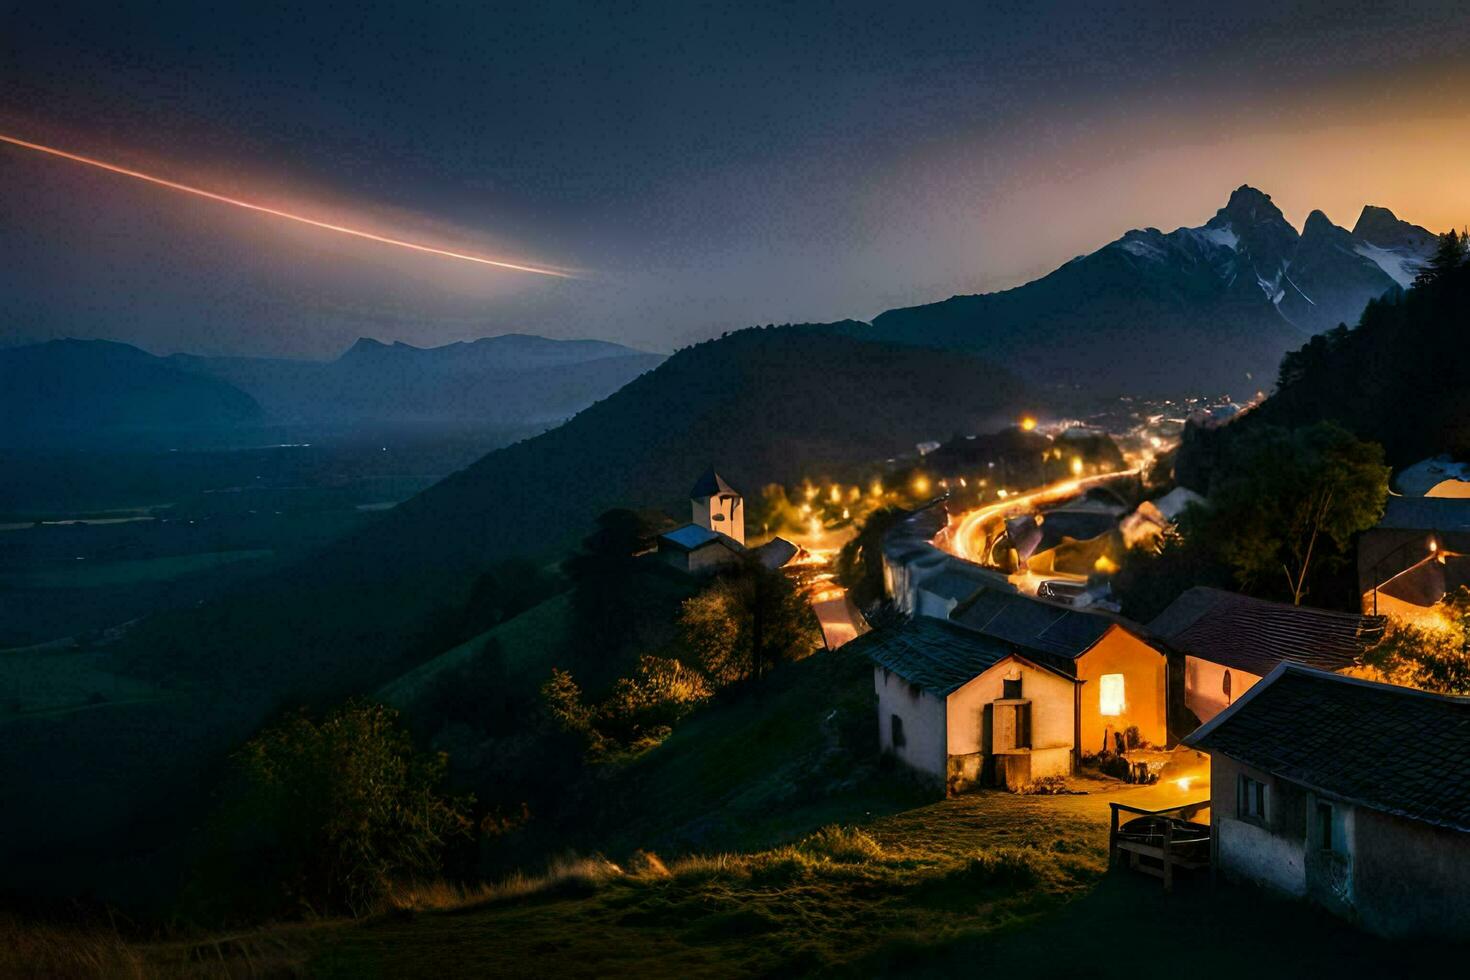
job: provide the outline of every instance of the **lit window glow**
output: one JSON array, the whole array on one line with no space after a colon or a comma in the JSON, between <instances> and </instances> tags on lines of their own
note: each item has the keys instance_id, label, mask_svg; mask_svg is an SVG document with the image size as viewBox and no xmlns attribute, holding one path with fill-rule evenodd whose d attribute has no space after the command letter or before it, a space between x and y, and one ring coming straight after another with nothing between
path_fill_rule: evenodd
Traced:
<instances>
[{"instance_id":1,"label":"lit window glow","mask_svg":"<svg viewBox=\"0 0 1470 980\"><path fill-rule=\"evenodd\" d=\"M1124 712L1125 694L1124 675L1120 674L1101 675L1099 688L1100 700L1100 714L1107 716L1119 716Z\"/></svg>"}]
</instances>

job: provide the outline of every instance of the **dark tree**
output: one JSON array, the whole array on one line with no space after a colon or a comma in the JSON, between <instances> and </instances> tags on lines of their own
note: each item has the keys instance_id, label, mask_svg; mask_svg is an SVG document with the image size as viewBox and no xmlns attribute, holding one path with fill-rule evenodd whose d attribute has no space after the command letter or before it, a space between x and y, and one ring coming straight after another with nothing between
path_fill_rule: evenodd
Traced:
<instances>
[{"instance_id":1,"label":"dark tree","mask_svg":"<svg viewBox=\"0 0 1470 980\"><path fill-rule=\"evenodd\" d=\"M1440 236L1434 253L1425 265L1420 268L1414 283L1416 287L1430 286L1444 281L1458 270L1463 269L1466 264L1470 235L1460 235L1452 229Z\"/></svg>"}]
</instances>

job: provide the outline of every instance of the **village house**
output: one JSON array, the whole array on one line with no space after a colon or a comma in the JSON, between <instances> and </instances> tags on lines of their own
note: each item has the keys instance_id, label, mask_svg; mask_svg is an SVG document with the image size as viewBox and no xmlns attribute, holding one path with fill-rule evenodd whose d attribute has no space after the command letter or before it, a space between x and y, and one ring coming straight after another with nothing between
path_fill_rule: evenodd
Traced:
<instances>
[{"instance_id":1,"label":"village house","mask_svg":"<svg viewBox=\"0 0 1470 980\"><path fill-rule=\"evenodd\" d=\"M928 777L951 795L982 783L1019 788L1043 777L1064 775L1072 771L1076 743L1077 681L1060 669L1015 653L1012 645L945 620L915 616L905 622L868 633L848 643L848 650L873 661L881 749Z\"/></svg>"},{"instance_id":2,"label":"village house","mask_svg":"<svg viewBox=\"0 0 1470 980\"><path fill-rule=\"evenodd\" d=\"M1162 748L1169 742L1167 662L1164 654L1141 638L1142 629L1132 628L1118 617L1056 604L1014 592L986 588L952 611L952 621L1010 645L1016 652L1058 668L1078 682L1076 741L1079 755L1116 750L1118 738L1134 728L1142 741Z\"/></svg>"},{"instance_id":3,"label":"village house","mask_svg":"<svg viewBox=\"0 0 1470 980\"><path fill-rule=\"evenodd\" d=\"M710 573L738 562L745 550L739 543L717 531L694 524L687 524L660 535L657 540L657 553L660 560L690 574Z\"/></svg>"},{"instance_id":4,"label":"village house","mask_svg":"<svg viewBox=\"0 0 1470 980\"><path fill-rule=\"evenodd\" d=\"M992 557L1008 565L1013 561L1016 568L1040 575L1057 575L1084 578L1096 569L1100 560L1115 562L1123 550L1119 522L1128 509L1105 489L1095 488L1081 498L1036 514L1024 514L1005 520L1005 534L995 543Z\"/></svg>"},{"instance_id":5,"label":"village house","mask_svg":"<svg viewBox=\"0 0 1470 980\"><path fill-rule=\"evenodd\" d=\"M1210 755L1213 865L1227 878L1254 882L1319 903L1377 934L1470 940L1470 699L1436 695L1285 663L1184 741Z\"/></svg>"},{"instance_id":6,"label":"village house","mask_svg":"<svg viewBox=\"0 0 1470 980\"><path fill-rule=\"evenodd\" d=\"M1183 731L1212 719L1283 662L1336 672L1359 666L1363 652L1383 636L1384 624L1381 618L1268 601L1209 587L1193 587L1182 594L1147 626L1147 635L1169 653L1173 676L1182 678L1182 707L1194 716L1176 719L1176 729Z\"/></svg>"},{"instance_id":7,"label":"village house","mask_svg":"<svg viewBox=\"0 0 1470 980\"><path fill-rule=\"evenodd\" d=\"M1381 521L1358 537L1357 566L1363 611L1413 621L1433 617L1444 596L1470 581L1470 499L1459 495L1389 496ZM1457 490L1460 480L1451 481Z\"/></svg>"}]
</instances>

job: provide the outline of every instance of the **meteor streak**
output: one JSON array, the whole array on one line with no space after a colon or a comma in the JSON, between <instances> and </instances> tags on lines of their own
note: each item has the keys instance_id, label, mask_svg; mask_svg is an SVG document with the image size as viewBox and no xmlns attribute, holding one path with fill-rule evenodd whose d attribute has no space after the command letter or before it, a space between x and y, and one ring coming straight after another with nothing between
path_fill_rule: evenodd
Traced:
<instances>
[{"instance_id":1,"label":"meteor streak","mask_svg":"<svg viewBox=\"0 0 1470 980\"><path fill-rule=\"evenodd\" d=\"M331 223L257 204L144 173L92 158L10 136L0 133L0 141L31 150L80 163L171 189L272 216L355 237L420 252L508 270L561 278L574 278L571 273L550 268L499 260L483 256L448 250L385 236L362 230Z\"/></svg>"}]
</instances>

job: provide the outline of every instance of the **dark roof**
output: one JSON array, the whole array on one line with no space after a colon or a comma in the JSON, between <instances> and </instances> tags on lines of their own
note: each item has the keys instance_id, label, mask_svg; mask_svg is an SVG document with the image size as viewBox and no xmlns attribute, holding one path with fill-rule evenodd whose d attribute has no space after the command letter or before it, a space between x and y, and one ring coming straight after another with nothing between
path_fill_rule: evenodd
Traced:
<instances>
[{"instance_id":1,"label":"dark roof","mask_svg":"<svg viewBox=\"0 0 1470 980\"><path fill-rule=\"evenodd\" d=\"M1470 531L1470 498L1430 497L1415 497L1391 495L1387 499L1384 514L1376 526L1380 528L1408 530Z\"/></svg>"},{"instance_id":2,"label":"dark roof","mask_svg":"<svg viewBox=\"0 0 1470 980\"><path fill-rule=\"evenodd\" d=\"M998 574L973 566L966 562L957 560L944 563L938 571L923 578L917 584L917 588L930 594L962 602L968 599L981 589L996 583Z\"/></svg>"},{"instance_id":3,"label":"dark roof","mask_svg":"<svg viewBox=\"0 0 1470 980\"><path fill-rule=\"evenodd\" d=\"M945 697L1015 653L1010 645L943 620L930 617L917 616L898 624L871 631L848 643L842 652L859 654L910 682L941 697ZM1035 664L1063 676L1067 675L1046 664Z\"/></svg>"},{"instance_id":4,"label":"dark roof","mask_svg":"<svg viewBox=\"0 0 1470 980\"><path fill-rule=\"evenodd\" d=\"M737 552L745 550L740 544L730 537L697 524L690 523L659 535L659 543L667 543L680 550L693 551L711 544L719 543Z\"/></svg>"},{"instance_id":5,"label":"dark roof","mask_svg":"<svg viewBox=\"0 0 1470 980\"><path fill-rule=\"evenodd\" d=\"M735 490L718 475L711 466L697 481L690 493L691 499L701 499L722 494L740 494Z\"/></svg>"},{"instance_id":6,"label":"dark roof","mask_svg":"<svg viewBox=\"0 0 1470 980\"><path fill-rule=\"evenodd\" d=\"M1180 596L1147 626L1150 633L1177 651L1229 667L1264 676L1281 663L1288 662L1337 671L1356 662L1366 648L1383 636L1383 617L1365 616L1268 601L1208 587L1193 587Z\"/></svg>"},{"instance_id":7,"label":"dark roof","mask_svg":"<svg viewBox=\"0 0 1470 980\"><path fill-rule=\"evenodd\" d=\"M1222 755L1325 794L1380 811L1461 831L1470 831L1470 698L1449 697L1283 664L1229 708L1183 740L1192 747Z\"/></svg>"},{"instance_id":8,"label":"dark roof","mask_svg":"<svg viewBox=\"0 0 1470 980\"><path fill-rule=\"evenodd\" d=\"M772 569L782 568L803 553L803 549L789 540L777 536L764 544L753 549L760 563L767 568Z\"/></svg>"},{"instance_id":9,"label":"dark roof","mask_svg":"<svg viewBox=\"0 0 1470 980\"><path fill-rule=\"evenodd\" d=\"M987 588L956 608L951 615L951 620L970 629L1017 646L1074 660L1096 644L1116 621L1109 617L1059 605L1018 593L1009 593Z\"/></svg>"}]
</instances>

